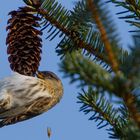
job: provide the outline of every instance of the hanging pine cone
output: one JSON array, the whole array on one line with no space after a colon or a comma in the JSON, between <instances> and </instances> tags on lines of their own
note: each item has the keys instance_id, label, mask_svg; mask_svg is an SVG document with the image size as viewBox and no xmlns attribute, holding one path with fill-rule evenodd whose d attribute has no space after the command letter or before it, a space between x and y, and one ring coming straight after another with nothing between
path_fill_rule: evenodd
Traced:
<instances>
[{"instance_id":1,"label":"hanging pine cone","mask_svg":"<svg viewBox=\"0 0 140 140\"><path fill-rule=\"evenodd\" d=\"M7 36L6 43L8 45L7 52L9 55L8 59L10 63L10 66L12 70L24 75L28 75L33 76L36 72L38 70L40 59L41 61L41 51L42 43L41 45L42 40L40 37L41 34L42 36L42 32L36 29L40 26L39 25L38 21L42 20L41 19L31 13L32 9L28 7L23 7L21 8L20 8L16 11L12 11L8 14L12 16L11 17L8 21L8 25L6 30L10 31L9 32Z\"/></svg>"}]
</instances>

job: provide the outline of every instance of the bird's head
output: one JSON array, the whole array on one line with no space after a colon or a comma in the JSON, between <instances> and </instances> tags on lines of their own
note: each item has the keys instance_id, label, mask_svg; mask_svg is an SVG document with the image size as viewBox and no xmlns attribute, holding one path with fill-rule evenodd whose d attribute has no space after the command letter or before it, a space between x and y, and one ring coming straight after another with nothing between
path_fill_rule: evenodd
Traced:
<instances>
[{"instance_id":1,"label":"bird's head","mask_svg":"<svg viewBox=\"0 0 140 140\"><path fill-rule=\"evenodd\" d=\"M38 71L36 75L37 77L44 80L49 80L47 79L53 80L60 81L60 80L56 74L50 71Z\"/></svg>"},{"instance_id":2,"label":"bird's head","mask_svg":"<svg viewBox=\"0 0 140 140\"><path fill-rule=\"evenodd\" d=\"M63 92L63 86L61 81L58 77L57 75L50 71L38 71L36 74L36 75L38 78L43 80L47 82L48 83L52 84L54 88L56 88L58 90L60 91L58 92L62 94Z\"/></svg>"}]
</instances>

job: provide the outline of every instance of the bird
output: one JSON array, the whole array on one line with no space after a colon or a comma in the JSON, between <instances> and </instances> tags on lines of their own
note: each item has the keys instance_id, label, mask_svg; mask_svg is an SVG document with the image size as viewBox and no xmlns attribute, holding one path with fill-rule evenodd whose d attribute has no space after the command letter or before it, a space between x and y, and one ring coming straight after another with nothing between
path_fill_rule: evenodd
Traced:
<instances>
[{"instance_id":1,"label":"bird","mask_svg":"<svg viewBox=\"0 0 140 140\"><path fill-rule=\"evenodd\" d=\"M56 74L50 71L38 71L35 77L23 75L16 72L15 72L10 76L0 80L0 128L4 126L10 125L13 124L30 119L39 115L46 112L53 107L59 102L62 97L63 93L63 86L61 81Z\"/></svg>"}]
</instances>

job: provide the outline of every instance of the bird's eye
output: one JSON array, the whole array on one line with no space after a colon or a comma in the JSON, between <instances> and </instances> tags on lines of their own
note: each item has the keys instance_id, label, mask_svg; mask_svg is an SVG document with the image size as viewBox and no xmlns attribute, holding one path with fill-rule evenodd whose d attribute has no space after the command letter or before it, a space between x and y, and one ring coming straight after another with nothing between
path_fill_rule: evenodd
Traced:
<instances>
[{"instance_id":1,"label":"bird's eye","mask_svg":"<svg viewBox=\"0 0 140 140\"><path fill-rule=\"evenodd\" d=\"M50 79L54 78L53 75L50 74L46 77Z\"/></svg>"},{"instance_id":2,"label":"bird's eye","mask_svg":"<svg viewBox=\"0 0 140 140\"><path fill-rule=\"evenodd\" d=\"M51 75L49 75L48 78L53 78L53 76Z\"/></svg>"}]
</instances>

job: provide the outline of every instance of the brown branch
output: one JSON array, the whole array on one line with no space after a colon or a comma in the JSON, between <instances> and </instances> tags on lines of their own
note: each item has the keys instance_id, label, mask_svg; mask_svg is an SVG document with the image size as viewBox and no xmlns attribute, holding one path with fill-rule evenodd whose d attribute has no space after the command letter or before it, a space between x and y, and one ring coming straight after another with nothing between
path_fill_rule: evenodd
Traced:
<instances>
[{"instance_id":1,"label":"brown branch","mask_svg":"<svg viewBox=\"0 0 140 140\"><path fill-rule=\"evenodd\" d=\"M107 36L107 34L103 24L102 23L101 19L100 21L100 16L96 7L94 3L94 0L88 0L88 7L91 12L92 12L92 16L96 23L99 30L101 34L101 38L104 43L106 52L108 55L109 60L107 61L109 61L111 66L114 71L115 72L117 73L119 69L118 63L116 59L113 51L112 50L111 45Z\"/></svg>"},{"instance_id":2,"label":"brown branch","mask_svg":"<svg viewBox=\"0 0 140 140\"><path fill-rule=\"evenodd\" d=\"M81 39L80 38L76 33L76 31L73 31L64 27L56 20L52 17L50 16L49 15L47 11L43 9L38 9L38 13L44 17L53 25L61 31L67 36L72 39L75 44L77 47L77 49L84 49L98 58L106 63L110 64L109 63L107 57L106 57L102 54L99 52L98 48L95 48L89 44L88 44Z\"/></svg>"},{"instance_id":3,"label":"brown branch","mask_svg":"<svg viewBox=\"0 0 140 140\"><path fill-rule=\"evenodd\" d=\"M140 129L140 113L137 109L135 104L136 100L135 96L130 93L126 93L128 94L125 94L123 98L125 103L127 107L129 112L130 112L130 117L133 118L133 119L137 124Z\"/></svg>"}]
</instances>

